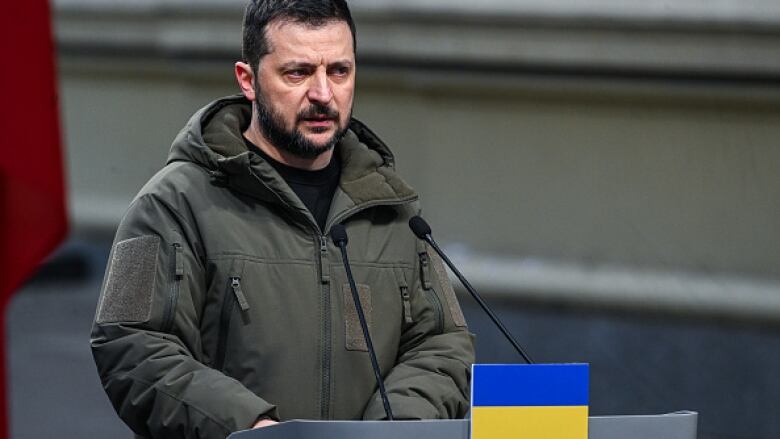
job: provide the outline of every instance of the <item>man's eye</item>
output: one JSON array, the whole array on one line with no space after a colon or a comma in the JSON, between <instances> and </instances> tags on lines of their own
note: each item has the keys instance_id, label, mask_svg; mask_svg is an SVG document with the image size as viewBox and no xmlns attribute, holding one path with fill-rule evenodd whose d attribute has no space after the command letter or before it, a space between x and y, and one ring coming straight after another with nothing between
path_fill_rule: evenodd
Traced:
<instances>
[{"instance_id":1,"label":"man's eye","mask_svg":"<svg viewBox=\"0 0 780 439\"><path fill-rule=\"evenodd\" d=\"M349 68L347 67L337 67L331 70L331 74L338 76L344 76L348 74L349 72Z\"/></svg>"},{"instance_id":2,"label":"man's eye","mask_svg":"<svg viewBox=\"0 0 780 439\"><path fill-rule=\"evenodd\" d=\"M302 78L306 76L306 71L302 69L298 69L294 70L286 71L286 75L294 79L298 78Z\"/></svg>"}]
</instances>

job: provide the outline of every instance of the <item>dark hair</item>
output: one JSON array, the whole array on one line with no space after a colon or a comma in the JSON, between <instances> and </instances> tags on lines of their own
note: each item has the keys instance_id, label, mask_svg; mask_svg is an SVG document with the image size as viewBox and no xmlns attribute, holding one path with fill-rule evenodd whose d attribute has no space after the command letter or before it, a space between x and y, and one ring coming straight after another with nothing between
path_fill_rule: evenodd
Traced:
<instances>
[{"instance_id":1,"label":"dark hair","mask_svg":"<svg viewBox=\"0 0 780 439\"><path fill-rule=\"evenodd\" d=\"M356 29L349 9L345 0L251 0L245 10L243 32L242 57L256 73L260 59L271 51L266 33L268 25L275 20L287 20L317 27L325 25L330 21L337 20L345 21L350 28L353 40L353 48L356 48Z\"/></svg>"}]
</instances>

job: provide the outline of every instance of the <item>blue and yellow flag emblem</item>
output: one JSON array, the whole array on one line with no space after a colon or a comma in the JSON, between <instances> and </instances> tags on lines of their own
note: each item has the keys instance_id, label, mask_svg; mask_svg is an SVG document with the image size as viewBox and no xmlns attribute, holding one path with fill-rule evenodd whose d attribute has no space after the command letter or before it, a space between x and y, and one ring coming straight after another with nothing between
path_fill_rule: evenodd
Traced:
<instances>
[{"instance_id":1,"label":"blue and yellow flag emblem","mask_svg":"<svg viewBox=\"0 0 780 439\"><path fill-rule=\"evenodd\" d=\"M535 364L531 365L474 365L472 382L471 439L588 439L589 369L588 364Z\"/></svg>"}]
</instances>

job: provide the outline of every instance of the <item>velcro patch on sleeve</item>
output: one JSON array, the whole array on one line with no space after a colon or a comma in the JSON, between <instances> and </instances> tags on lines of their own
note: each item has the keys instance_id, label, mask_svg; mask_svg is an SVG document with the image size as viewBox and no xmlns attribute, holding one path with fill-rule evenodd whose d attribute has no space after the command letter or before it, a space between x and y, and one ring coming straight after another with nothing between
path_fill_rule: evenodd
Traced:
<instances>
[{"instance_id":1,"label":"velcro patch on sleeve","mask_svg":"<svg viewBox=\"0 0 780 439\"><path fill-rule=\"evenodd\" d=\"M465 327L466 323L464 315L457 300L455 292L451 283L443 261L435 252L428 252L431 264L441 285L442 291L448 306L449 311L455 325L459 327Z\"/></svg>"},{"instance_id":2,"label":"velcro patch on sleeve","mask_svg":"<svg viewBox=\"0 0 780 439\"><path fill-rule=\"evenodd\" d=\"M151 315L152 299L160 240L159 236L143 236L118 242L115 246L110 264L106 282L101 297L97 319L97 323L138 322L145 322L149 320Z\"/></svg>"}]
</instances>

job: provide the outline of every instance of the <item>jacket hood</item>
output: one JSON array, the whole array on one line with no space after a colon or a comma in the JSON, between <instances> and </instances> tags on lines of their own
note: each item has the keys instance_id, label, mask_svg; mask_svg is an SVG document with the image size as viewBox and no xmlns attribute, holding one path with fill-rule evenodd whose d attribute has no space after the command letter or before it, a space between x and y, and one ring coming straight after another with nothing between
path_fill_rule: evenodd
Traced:
<instances>
[{"instance_id":1,"label":"jacket hood","mask_svg":"<svg viewBox=\"0 0 780 439\"><path fill-rule=\"evenodd\" d=\"M194 114L174 140L168 158L168 163L184 161L194 163L209 170L213 177L226 179L233 188L269 200L278 199L280 193L288 192L289 188L269 163L248 150L242 134L249 125L252 117L251 103L244 96L236 95L214 101ZM336 151L340 156L342 164L340 187L356 204L382 200L393 201L415 199L417 194L394 171L394 157L389 148L364 124L353 118L350 122L348 131L336 147ZM257 179L261 180L264 186L277 194L263 193L262 188L257 188Z\"/></svg>"}]
</instances>

